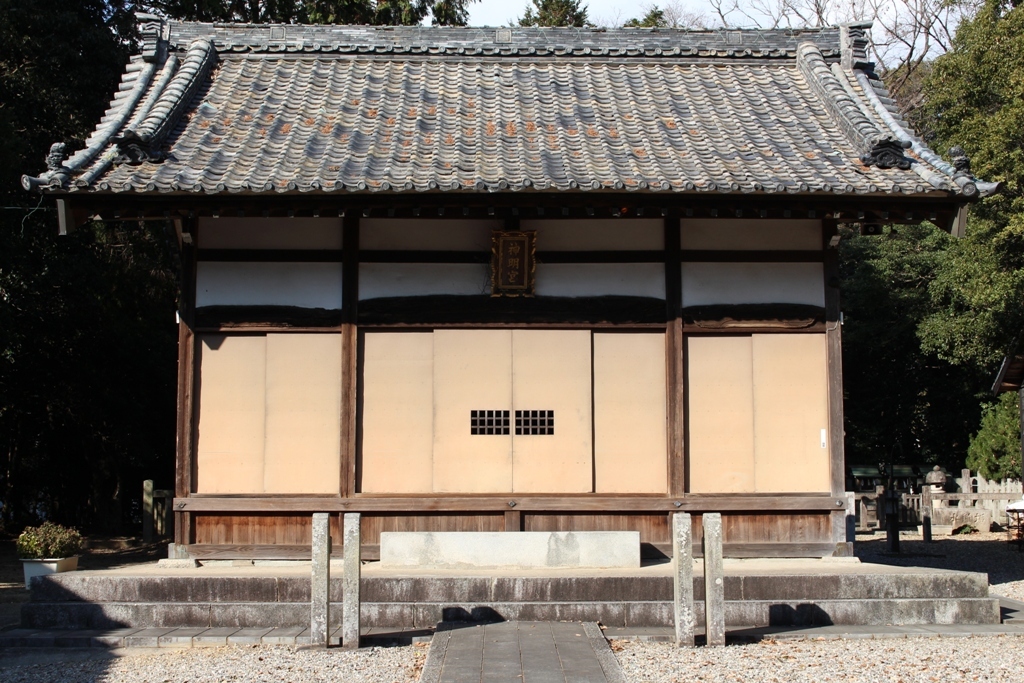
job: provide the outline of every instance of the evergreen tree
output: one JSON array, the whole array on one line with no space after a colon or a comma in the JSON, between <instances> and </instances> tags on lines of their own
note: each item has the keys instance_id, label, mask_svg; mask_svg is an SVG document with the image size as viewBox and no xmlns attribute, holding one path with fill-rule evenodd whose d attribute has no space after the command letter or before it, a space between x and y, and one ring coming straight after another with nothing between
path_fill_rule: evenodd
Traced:
<instances>
[{"instance_id":1,"label":"evergreen tree","mask_svg":"<svg viewBox=\"0 0 1024 683\"><path fill-rule=\"evenodd\" d=\"M533 7L527 6L523 15L519 20L519 26L527 27L531 26L548 27L584 27L590 25L587 15L587 6L581 6L581 0L532 0Z\"/></svg>"},{"instance_id":2,"label":"evergreen tree","mask_svg":"<svg viewBox=\"0 0 1024 683\"><path fill-rule=\"evenodd\" d=\"M669 25L664 12L655 5L649 8L644 16L639 18L633 18L623 24L624 27L633 28L663 28Z\"/></svg>"},{"instance_id":3,"label":"evergreen tree","mask_svg":"<svg viewBox=\"0 0 1024 683\"><path fill-rule=\"evenodd\" d=\"M145 4L151 9L176 19L199 21L229 21L253 23L304 23L394 25L418 25L429 15L435 25L465 25L468 21L468 5L477 0L152 0Z\"/></svg>"},{"instance_id":4,"label":"evergreen tree","mask_svg":"<svg viewBox=\"0 0 1024 683\"><path fill-rule=\"evenodd\" d=\"M919 124L937 149L944 151L957 144L971 157L973 173L982 179L1004 183L1002 193L971 206L966 237L951 244L946 258L938 266L929 289L932 312L922 320L919 331L923 349L957 365L983 368L989 381L978 385L986 389L1003 355L1024 325L1024 8L1017 2L987 0L974 18L959 25L951 51L936 60L923 87L926 103L919 111ZM1004 397L997 405L985 407L982 428L971 443L970 460L993 475L1019 470L1019 419ZM1018 458L1018 465L1007 464L1011 458Z\"/></svg>"},{"instance_id":5,"label":"evergreen tree","mask_svg":"<svg viewBox=\"0 0 1024 683\"><path fill-rule=\"evenodd\" d=\"M175 239L162 223L92 223L65 237L57 238L53 201L20 190L19 174L40 172L51 142L85 137L104 113L124 67L135 26L126 4L107 0L0 0L0 219L0 531L17 532L22 525L49 518L90 531L122 532L146 477L165 487L173 483L176 337L174 318L176 283Z\"/></svg>"},{"instance_id":6,"label":"evergreen tree","mask_svg":"<svg viewBox=\"0 0 1024 683\"><path fill-rule=\"evenodd\" d=\"M1009 478L1021 479L1020 426L1020 413L1017 393L1008 392L1001 395L999 400L983 406L980 430L973 437L970 444L966 463L969 468L979 473L987 479L998 480Z\"/></svg>"}]
</instances>

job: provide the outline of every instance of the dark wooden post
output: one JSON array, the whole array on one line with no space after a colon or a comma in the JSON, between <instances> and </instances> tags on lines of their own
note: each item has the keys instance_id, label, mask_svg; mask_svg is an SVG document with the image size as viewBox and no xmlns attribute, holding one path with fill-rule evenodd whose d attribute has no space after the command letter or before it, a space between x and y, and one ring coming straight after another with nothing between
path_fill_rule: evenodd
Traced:
<instances>
[{"instance_id":1,"label":"dark wooden post","mask_svg":"<svg viewBox=\"0 0 1024 683\"><path fill-rule=\"evenodd\" d=\"M931 499L931 484L925 483L922 489L921 498L921 513L922 535L924 542L932 542L931 513L932 500Z\"/></svg>"},{"instance_id":2,"label":"dark wooden post","mask_svg":"<svg viewBox=\"0 0 1024 683\"><path fill-rule=\"evenodd\" d=\"M668 463L669 495L676 497L682 496L686 490L685 419L684 387L685 353L681 314L681 271L680 222L677 214L669 214L664 220L666 319L666 341L668 400Z\"/></svg>"},{"instance_id":3,"label":"dark wooden post","mask_svg":"<svg viewBox=\"0 0 1024 683\"><path fill-rule=\"evenodd\" d=\"M356 209L351 207L346 210L343 222L343 272L342 349L341 452L340 495L347 498L356 492L357 484L356 480L358 345L357 322L358 318L359 250L360 218Z\"/></svg>"},{"instance_id":4,"label":"dark wooden post","mask_svg":"<svg viewBox=\"0 0 1024 683\"><path fill-rule=\"evenodd\" d=\"M196 373L196 336L194 332L194 320L196 277L196 263L194 242L197 238L197 219L193 216L175 220L177 231L182 235L181 248L181 291L179 308L177 425L176 434L176 461L174 494L176 498L188 498L192 492L194 463L193 458L194 432L194 389ZM193 521L191 512L175 510L174 543L171 550L173 557L185 558L185 549L193 540Z\"/></svg>"},{"instance_id":5,"label":"dark wooden post","mask_svg":"<svg viewBox=\"0 0 1024 683\"><path fill-rule=\"evenodd\" d=\"M827 359L828 425L828 442L830 457L830 482L831 494L837 498L845 496L844 420L842 374L842 355L840 313L840 290L838 256L838 243L833 240L838 234L838 225L835 219L822 220L822 240ZM836 555L852 555L852 543L846 538L846 508L834 510L831 514L832 541L836 547Z\"/></svg>"}]
</instances>

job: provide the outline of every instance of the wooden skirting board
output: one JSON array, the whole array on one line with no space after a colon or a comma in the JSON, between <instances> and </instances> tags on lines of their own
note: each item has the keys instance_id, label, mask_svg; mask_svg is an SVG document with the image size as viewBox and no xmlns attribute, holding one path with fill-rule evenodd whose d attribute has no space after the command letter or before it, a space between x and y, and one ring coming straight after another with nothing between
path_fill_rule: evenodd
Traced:
<instances>
[{"instance_id":1,"label":"wooden skirting board","mask_svg":"<svg viewBox=\"0 0 1024 683\"><path fill-rule=\"evenodd\" d=\"M242 559L265 560L311 560L311 545L242 545L220 544L193 544L187 546L188 556L200 560L225 560ZM795 543L777 542L773 543L723 543L723 556L729 558L751 558L822 557L831 556L836 549L833 543ZM379 544L361 545L360 558L365 561L380 560ZM671 544L651 544L666 557L671 557ZM344 553L341 543L332 545L331 557L342 557ZM693 557L703 557L703 552L699 542L693 545Z\"/></svg>"}]
</instances>

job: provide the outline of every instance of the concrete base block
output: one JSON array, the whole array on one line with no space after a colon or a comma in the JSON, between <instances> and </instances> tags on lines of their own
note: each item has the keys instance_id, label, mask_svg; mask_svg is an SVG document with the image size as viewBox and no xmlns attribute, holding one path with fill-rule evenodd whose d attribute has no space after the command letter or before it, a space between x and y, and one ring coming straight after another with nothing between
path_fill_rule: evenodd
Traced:
<instances>
[{"instance_id":1,"label":"concrete base block","mask_svg":"<svg viewBox=\"0 0 1024 683\"><path fill-rule=\"evenodd\" d=\"M933 533L936 527L949 527L954 530L967 524L982 531L989 531L993 520L993 514L991 510L976 508L935 508L932 517Z\"/></svg>"},{"instance_id":2,"label":"concrete base block","mask_svg":"<svg viewBox=\"0 0 1024 683\"><path fill-rule=\"evenodd\" d=\"M382 567L459 568L553 568L557 567L636 568L640 567L640 547L639 532L631 531L609 532L385 532L381 533L380 552Z\"/></svg>"}]
</instances>

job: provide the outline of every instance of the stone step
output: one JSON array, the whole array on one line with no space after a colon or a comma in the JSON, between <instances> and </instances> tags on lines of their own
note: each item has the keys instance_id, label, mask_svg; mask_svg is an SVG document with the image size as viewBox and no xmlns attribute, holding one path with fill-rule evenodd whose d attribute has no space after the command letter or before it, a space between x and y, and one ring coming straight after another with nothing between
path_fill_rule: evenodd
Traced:
<instances>
[{"instance_id":1,"label":"stone step","mask_svg":"<svg viewBox=\"0 0 1024 683\"><path fill-rule=\"evenodd\" d=\"M672 581L670 576L595 576L548 577L528 576L486 577L421 576L417 577L364 577L361 582L362 601L372 603L465 602L469 603L566 602L614 601L623 602L671 601ZM47 576L33 584L31 602L50 603L77 602L108 603L307 603L311 600L309 576L197 576L192 572L183 575L123 576L77 572ZM989 597L986 574L935 570L903 574L888 573L726 575L725 596L726 601L753 600L799 601L897 599L952 599ZM342 601L342 581L338 575L331 582L331 599L338 602ZM694 578L694 595L704 594L703 577Z\"/></svg>"},{"instance_id":2,"label":"stone step","mask_svg":"<svg viewBox=\"0 0 1024 683\"><path fill-rule=\"evenodd\" d=\"M226 627L251 628L270 625L278 627L308 625L310 618L309 602L86 602L82 601L36 602L22 605L22 627L33 628L96 629L127 627ZM616 600L596 601L439 601L362 602L361 617L364 627L425 628L442 621L594 621L614 627L671 627L673 612L671 600L643 601ZM1000 616L999 600L995 598L889 598L885 599L791 600L734 600L726 602L726 623L730 625L760 626L923 624L999 624ZM331 602L331 627L340 626L342 603ZM703 621L704 603L695 602L696 621Z\"/></svg>"}]
</instances>

